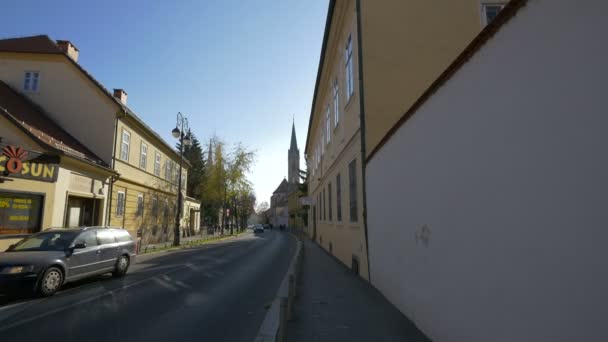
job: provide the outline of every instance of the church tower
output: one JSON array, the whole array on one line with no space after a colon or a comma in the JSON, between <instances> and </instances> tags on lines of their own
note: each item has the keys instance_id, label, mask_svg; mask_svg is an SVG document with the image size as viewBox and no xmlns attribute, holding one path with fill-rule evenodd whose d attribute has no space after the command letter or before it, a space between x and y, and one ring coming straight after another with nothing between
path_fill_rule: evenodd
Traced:
<instances>
[{"instance_id":1,"label":"church tower","mask_svg":"<svg viewBox=\"0 0 608 342\"><path fill-rule=\"evenodd\" d=\"M295 121L292 125L292 129L291 140L290 148L288 152L288 184L299 184L300 174L299 175L300 165L300 154L297 145L296 135L295 130Z\"/></svg>"}]
</instances>

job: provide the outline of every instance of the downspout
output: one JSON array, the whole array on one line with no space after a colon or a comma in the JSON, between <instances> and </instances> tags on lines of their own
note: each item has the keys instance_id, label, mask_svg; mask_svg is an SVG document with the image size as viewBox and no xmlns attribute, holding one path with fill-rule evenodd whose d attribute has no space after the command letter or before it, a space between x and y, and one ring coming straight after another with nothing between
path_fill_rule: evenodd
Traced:
<instances>
[{"instance_id":1,"label":"downspout","mask_svg":"<svg viewBox=\"0 0 608 342\"><path fill-rule=\"evenodd\" d=\"M113 192L113 185L117 178L116 176L111 176L109 186L108 203L106 213L106 225L111 226L110 221L112 204ZM111 169L115 171L115 162L116 158L115 158L117 142L118 130L118 121L122 113L119 111L116 116L114 126L115 124L115 129L113 143L111 162Z\"/></svg>"},{"instance_id":2,"label":"downspout","mask_svg":"<svg viewBox=\"0 0 608 342\"><path fill-rule=\"evenodd\" d=\"M359 85L360 118L361 153L362 179L363 216L366 250L368 274L370 284L372 280L370 268L370 263L367 220L367 207L366 184L366 146L365 133L366 129L365 122L365 112L364 89L363 66L362 40L361 17L361 0L356 0L357 39L358 47L358 63Z\"/></svg>"}]
</instances>

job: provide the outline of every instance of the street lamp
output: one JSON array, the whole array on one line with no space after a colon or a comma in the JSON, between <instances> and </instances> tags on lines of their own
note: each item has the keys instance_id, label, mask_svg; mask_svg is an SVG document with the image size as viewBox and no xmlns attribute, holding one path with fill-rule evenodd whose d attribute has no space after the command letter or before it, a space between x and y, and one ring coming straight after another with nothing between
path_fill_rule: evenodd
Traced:
<instances>
[{"instance_id":1,"label":"street lamp","mask_svg":"<svg viewBox=\"0 0 608 342\"><path fill-rule=\"evenodd\" d=\"M180 157L179 172L177 194L177 207L175 220L174 237L173 246L180 246L180 223L182 207L182 176L183 154L184 146L190 146L192 142L190 130L188 124L188 120L179 111L177 114L177 120L176 127L172 131L173 138L178 138L180 143Z\"/></svg>"}]
</instances>

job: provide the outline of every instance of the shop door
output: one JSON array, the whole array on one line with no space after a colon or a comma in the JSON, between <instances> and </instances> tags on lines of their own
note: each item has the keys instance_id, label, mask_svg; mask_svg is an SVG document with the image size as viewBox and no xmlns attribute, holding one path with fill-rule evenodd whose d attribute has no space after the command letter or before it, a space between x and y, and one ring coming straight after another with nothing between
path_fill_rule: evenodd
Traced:
<instances>
[{"instance_id":1,"label":"shop door","mask_svg":"<svg viewBox=\"0 0 608 342\"><path fill-rule=\"evenodd\" d=\"M73 196L68 196L68 202L65 225L70 228L86 226L92 226L99 225L99 210L100 206L99 204L100 200L88 198L84 198Z\"/></svg>"}]
</instances>

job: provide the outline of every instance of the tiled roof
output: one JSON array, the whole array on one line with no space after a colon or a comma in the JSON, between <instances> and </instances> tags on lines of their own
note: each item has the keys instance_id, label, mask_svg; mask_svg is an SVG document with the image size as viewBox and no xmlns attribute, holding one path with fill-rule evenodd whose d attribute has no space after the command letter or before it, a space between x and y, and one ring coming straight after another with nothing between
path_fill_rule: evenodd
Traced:
<instances>
[{"instance_id":1,"label":"tiled roof","mask_svg":"<svg viewBox=\"0 0 608 342\"><path fill-rule=\"evenodd\" d=\"M4 39L0 40L0 51L5 52L36 53L53 54L61 54L63 53L53 41L47 35L40 35L36 36Z\"/></svg>"},{"instance_id":2,"label":"tiled roof","mask_svg":"<svg viewBox=\"0 0 608 342\"><path fill-rule=\"evenodd\" d=\"M23 95L19 93L0 80L0 115L3 115L40 143L44 145L73 157L87 161L103 167L108 167L108 165L71 135L64 130L56 123L37 105Z\"/></svg>"}]
</instances>

